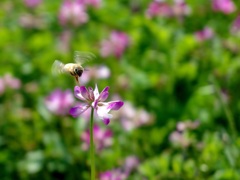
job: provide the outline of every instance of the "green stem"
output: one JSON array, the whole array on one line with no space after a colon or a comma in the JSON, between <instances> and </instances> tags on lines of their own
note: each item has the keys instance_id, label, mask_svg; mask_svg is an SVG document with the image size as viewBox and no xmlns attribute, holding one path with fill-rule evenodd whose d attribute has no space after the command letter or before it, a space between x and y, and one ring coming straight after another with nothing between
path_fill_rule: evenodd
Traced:
<instances>
[{"instance_id":1,"label":"green stem","mask_svg":"<svg viewBox=\"0 0 240 180\"><path fill-rule=\"evenodd\" d=\"M223 109L226 116L226 118L228 121L229 126L231 130L232 134L234 138L236 137L237 133L235 126L234 119L230 109L229 108L225 102L219 86L217 82L213 77L212 80L214 84L216 92L217 95L221 104Z\"/></svg>"},{"instance_id":2,"label":"green stem","mask_svg":"<svg viewBox=\"0 0 240 180\"><path fill-rule=\"evenodd\" d=\"M92 108L91 111L90 127L90 150L91 166L91 180L95 180L95 152L93 133L93 122L94 108Z\"/></svg>"}]
</instances>

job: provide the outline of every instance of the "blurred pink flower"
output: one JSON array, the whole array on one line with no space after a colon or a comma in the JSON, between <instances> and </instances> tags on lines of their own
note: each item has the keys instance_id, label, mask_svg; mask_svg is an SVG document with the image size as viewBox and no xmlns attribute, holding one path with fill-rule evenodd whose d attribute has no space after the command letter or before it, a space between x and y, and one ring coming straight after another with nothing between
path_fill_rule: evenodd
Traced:
<instances>
[{"instance_id":1,"label":"blurred pink flower","mask_svg":"<svg viewBox=\"0 0 240 180\"><path fill-rule=\"evenodd\" d=\"M63 51L64 52L68 52L69 49L72 36L72 32L68 30L63 31L61 34L60 34L58 46L61 52Z\"/></svg>"},{"instance_id":2,"label":"blurred pink flower","mask_svg":"<svg viewBox=\"0 0 240 180\"><path fill-rule=\"evenodd\" d=\"M83 2L76 0L72 1L68 0L65 0L62 5L60 11L59 16L60 24L65 25L70 24L76 26L80 25L87 22L88 20L88 16L85 10L85 6Z\"/></svg>"},{"instance_id":3,"label":"blurred pink flower","mask_svg":"<svg viewBox=\"0 0 240 180\"><path fill-rule=\"evenodd\" d=\"M175 0L173 4L171 5L167 2L165 2L161 0L156 0L151 3L150 4L146 12L146 16L151 18L156 16L171 17L176 16L174 17L179 17L190 14L190 7L186 4L184 0Z\"/></svg>"},{"instance_id":4,"label":"blurred pink flower","mask_svg":"<svg viewBox=\"0 0 240 180\"><path fill-rule=\"evenodd\" d=\"M214 35L213 30L211 28L207 27L205 27L205 28L199 31L195 32L195 36L197 40L197 41L201 42L212 38Z\"/></svg>"},{"instance_id":5,"label":"blurred pink flower","mask_svg":"<svg viewBox=\"0 0 240 180\"><path fill-rule=\"evenodd\" d=\"M174 5L172 7L173 14L177 17L188 15L192 12L191 11L190 7L186 4L185 0L175 0L174 3Z\"/></svg>"},{"instance_id":6,"label":"blurred pink flower","mask_svg":"<svg viewBox=\"0 0 240 180\"><path fill-rule=\"evenodd\" d=\"M68 114L69 109L70 109L74 102L74 98L70 90L63 91L59 89L57 89L51 93L45 100L45 104L48 110L57 115L64 115Z\"/></svg>"},{"instance_id":7,"label":"blurred pink flower","mask_svg":"<svg viewBox=\"0 0 240 180\"><path fill-rule=\"evenodd\" d=\"M137 157L135 156L128 156L125 160L123 167L111 170L106 171L102 173L100 173L100 180L126 180L134 168L135 169L139 165L139 161Z\"/></svg>"},{"instance_id":8,"label":"blurred pink flower","mask_svg":"<svg viewBox=\"0 0 240 180\"><path fill-rule=\"evenodd\" d=\"M193 130L198 128L200 123L200 122L196 120L197 121L190 121L178 122L176 126L176 130L171 133L169 137L169 140L175 145L185 148L192 144L192 140L189 136L187 132L189 131L187 130Z\"/></svg>"},{"instance_id":9,"label":"blurred pink flower","mask_svg":"<svg viewBox=\"0 0 240 180\"><path fill-rule=\"evenodd\" d=\"M121 120L121 123L123 127L126 131L130 131L138 127L148 124L152 121L152 116L146 111L142 109L138 109L134 108L132 104L129 102L125 102L125 104L123 108L121 109L120 110L117 114Z\"/></svg>"},{"instance_id":10,"label":"blurred pink flower","mask_svg":"<svg viewBox=\"0 0 240 180\"><path fill-rule=\"evenodd\" d=\"M129 174L130 174L132 170L136 168L139 164L139 160L136 156L132 155L133 156L128 156L125 160L124 167L124 171Z\"/></svg>"},{"instance_id":11,"label":"blurred pink flower","mask_svg":"<svg viewBox=\"0 0 240 180\"><path fill-rule=\"evenodd\" d=\"M11 88L12 89L19 89L21 86L21 81L18 79L13 77L9 74L5 74L7 75L4 75L3 79L6 86Z\"/></svg>"},{"instance_id":12,"label":"blurred pink flower","mask_svg":"<svg viewBox=\"0 0 240 180\"><path fill-rule=\"evenodd\" d=\"M240 15L237 16L237 17L233 22L231 26L231 29L230 30L232 34L236 34L240 33Z\"/></svg>"},{"instance_id":13,"label":"blurred pink flower","mask_svg":"<svg viewBox=\"0 0 240 180\"><path fill-rule=\"evenodd\" d=\"M33 7L35 7L42 3L42 0L24 0L25 5L32 8Z\"/></svg>"},{"instance_id":14,"label":"blurred pink flower","mask_svg":"<svg viewBox=\"0 0 240 180\"><path fill-rule=\"evenodd\" d=\"M162 16L169 17L173 15L173 12L171 7L168 3L161 1L156 1L158 0L151 2L146 12L146 16L151 18L157 16Z\"/></svg>"},{"instance_id":15,"label":"blurred pink flower","mask_svg":"<svg viewBox=\"0 0 240 180\"><path fill-rule=\"evenodd\" d=\"M185 134L181 132L175 131L171 133L169 139L174 145L180 146L184 148L189 146L190 144L190 140L186 137L184 136Z\"/></svg>"},{"instance_id":16,"label":"blurred pink flower","mask_svg":"<svg viewBox=\"0 0 240 180\"><path fill-rule=\"evenodd\" d=\"M229 14L235 11L236 9L235 5L232 0L212 0L212 7L214 11L217 11L222 12L226 14Z\"/></svg>"},{"instance_id":17,"label":"blurred pink flower","mask_svg":"<svg viewBox=\"0 0 240 180\"><path fill-rule=\"evenodd\" d=\"M19 89L21 86L21 81L17 78L11 77L13 76L9 74L5 74L1 79L0 77L0 94L3 94L5 92L6 88L15 89Z\"/></svg>"},{"instance_id":18,"label":"blurred pink flower","mask_svg":"<svg viewBox=\"0 0 240 180\"><path fill-rule=\"evenodd\" d=\"M123 172L119 169L115 169L113 170L104 172L100 174L100 180L126 180L128 176L128 174L124 172Z\"/></svg>"},{"instance_id":19,"label":"blurred pink flower","mask_svg":"<svg viewBox=\"0 0 240 180\"><path fill-rule=\"evenodd\" d=\"M198 121L181 121L177 123L177 130L181 132L187 130L187 129L191 129L191 130L195 129L199 126L200 122Z\"/></svg>"},{"instance_id":20,"label":"blurred pink flower","mask_svg":"<svg viewBox=\"0 0 240 180\"><path fill-rule=\"evenodd\" d=\"M109 78L111 73L109 68L106 66L102 65L100 66L96 66L89 68L85 67L87 68L84 68L88 70L85 70L81 77L81 81L80 82L81 84L85 84L89 82L90 80L105 79Z\"/></svg>"},{"instance_id":21,"label":"blurred pink flower","mask_svg":"<svg viewBox=\"0 0 240 180\"><path fill-rule=\"evenodd\" d=\"M80 115L84 112L90 107L94 108L96 111L99 118L103 120L103 121L107 126L110 122L110 118L112 118L112 115L108 113L112 110L118 110L123 106L124 102L122 101L117 100L117 101L104 102L108 97L109 91L108 93L109 87L105 87L101 93L100 94L97 86L96 84L94 91L91 87L87 88L84 86L78 87L80 86L75 86L74 91L75 97L84 102L70 109L69 113L74 117L76 117Z\"/></svg>"},{"instance_id":22,"label":"blurred pink flower","mask_svg":"<svg viewBox=\"0 0 240 180\"><path fill-rule=\"evenodd\" d=\"M93 128L94 140L95 146L98 152L107 147L111 146L113 142L112 137L112 131L108 129L107 130L103 129L96 125L95 124ZM86 151L87 150L89 149L90 145L90 134L89 129L81 134L81 140L83 141L82 145L82 149Z\"/></svg>"},{"instance_id":23,"label":"blurred pink flower","mask_svg":"<svg viewBox=\"0 0 240 180\"><path fill-rule=\"evenodd\" d=\"M129 45L129 39L128 35L122 32L114 31L111 34L109 39L106 39L101 42L101 48L100 50L102 57L107 57L111 55L115 55L115 57L120 58L128 45Z\"/></svg>"}]
</instances>

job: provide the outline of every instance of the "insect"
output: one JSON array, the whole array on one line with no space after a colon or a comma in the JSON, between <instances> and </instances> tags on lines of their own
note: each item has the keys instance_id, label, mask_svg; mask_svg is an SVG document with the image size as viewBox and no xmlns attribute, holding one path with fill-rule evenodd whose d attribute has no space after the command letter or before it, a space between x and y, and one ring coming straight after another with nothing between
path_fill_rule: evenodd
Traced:
<instances>
[{"instance_id":1,"label":"insect","mask_svg":"<svg viewBox=\"0 0 240 180\"><path fill-rule=\"evenodd\" d=\"M91 60L95 58L95 55L91 53L87 52L74 51L74 59L75 63L69 63L65 64L58 60L55 60L52 66L52 70L53 74L66 73L71 75L75 77L76 81L79 82L78 79L81 76L85 69L84 69L82 65L86 62Z\"/></svg>"}]
</instances>

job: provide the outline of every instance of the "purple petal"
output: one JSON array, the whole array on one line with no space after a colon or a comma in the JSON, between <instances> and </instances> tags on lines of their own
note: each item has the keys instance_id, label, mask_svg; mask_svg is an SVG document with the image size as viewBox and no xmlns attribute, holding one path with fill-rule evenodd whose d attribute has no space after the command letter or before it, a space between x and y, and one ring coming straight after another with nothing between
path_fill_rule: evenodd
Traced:
<instances>
[{"instance_id":1,"label":"purple petal","mask_svg":"<svg viewBox=\"0 0 240 180\"><path fill-rule=\"evenodd\" d=\"M80 88L80 92L82 96L86 99L88 99L89 95L87 88L85 86L81 86Z\"/></svg>"},{"instance_id":2,"label":"purple petal","mask_svg":"<svg viewBox=\"0 0 240 180\"><path fill-rule=\"evenodd\" d=\"M99 97L99 101L105 101L108 97L109 94L106 90L105 92L102 92Z\"/></svg>"},{"instance_id":3,"label":"purple petal","mask_svg":"<svg viewBox=\"0 0 240 180\"><path fill-rule=\"evenodd\" d=\"M108 118L103 118L103 121L105 125L108 125L110 123L110 119Z\"/></svg>"},{"instance_id":4,"label":"purple petal","mask_svg":"<svg viewBox=\"0 0 240 180\"><path fill-rule=\"evenodd\" d=\"M107 108L107 109L114 110L118 110L123 106L124 102L122 101L111 101L113 102L109 102L109 104Z\"/></svg>"},{"instance_id":5,"label":"purple petal","mask_svg":"<svg viewBox=\"0 0 240 180\"><path fill-rule=\"evenodd\" d=\"M75 86L74 90L74 94L76 98L77 98L84 101L86 100L81 94L80 87L79 86Z\"/></svg>"},{"instance_id":6,"label":"purple petal","mask_svg":"<svg viewBox=\"0 0 240 180\"><path fill-rule=\"evenodd\" d=\"M88 88L89 94L89 99L93 101L95 98L93 91L94 90L90 87Z\"/></svg>"},{"instance_id":7,"label":"purple petal","mask_svg":"<svg viewBox=\"0 0 240 180\"><path fill-rule=\"evenodd\" d=\"M69 114L74 117L77 117L88 109L89 106L87 105L83 105L85 106L78 105L80 106L76 106L72 108L69 110Z\"/></svg>"}]
</instances>

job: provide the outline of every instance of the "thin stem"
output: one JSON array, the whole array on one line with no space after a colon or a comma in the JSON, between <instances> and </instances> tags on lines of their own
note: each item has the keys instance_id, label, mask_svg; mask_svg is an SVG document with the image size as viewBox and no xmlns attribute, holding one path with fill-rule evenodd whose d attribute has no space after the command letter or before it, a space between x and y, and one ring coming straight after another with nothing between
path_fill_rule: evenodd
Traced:
<instances>
[{"instance_id":1,"label":"thin stem","mask_svg":"<svg viewBox=\"0 0 240 180\"><path fill-rule=\"evenodd\" d=\"M94 108L92 108L91 111L90 127L90 150L91 166L91 180L95 180L95 152L93 133L93 122Z\"/></svg>"},{"instance_id":2,"label":"thin stem","mask_svg":"<svg viewBox=\"0 0 240 180\"><path fill-rule=\"evenodd\" d=\"M212 78L212 82L214 83L214 88L215 86L216 93L218 97L223 109L226 116L226 118L228 121L229 126L231 130L233 137L235 138L237 133L235 132L237 132L235 126L234 119L232 114L231 111L228 106L225 102L219 86L218 84L214 78Z\"/></svg>"}]
</instances>

